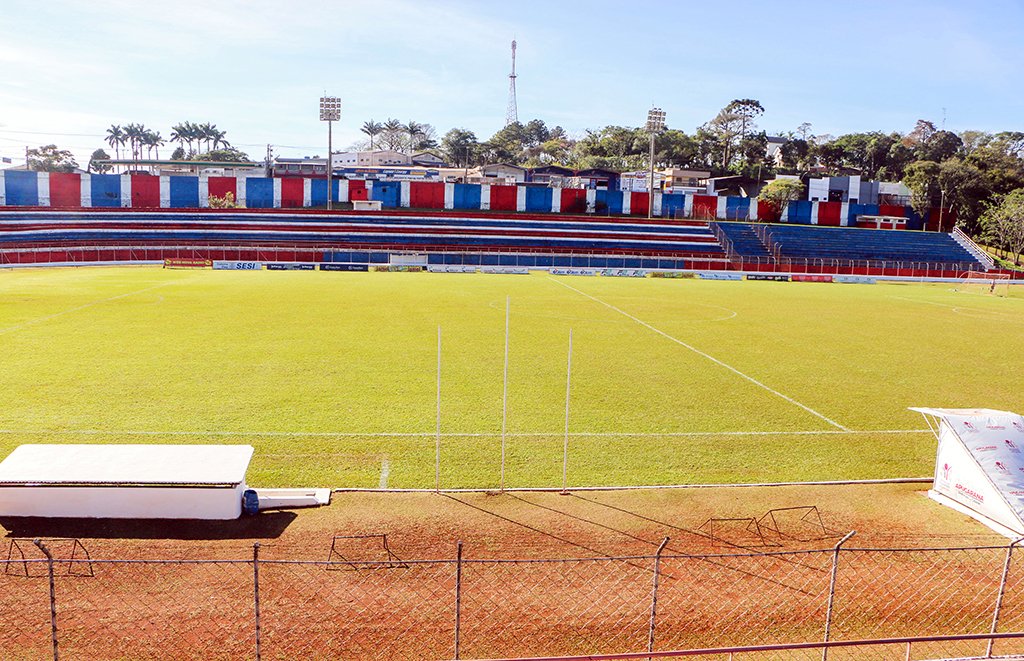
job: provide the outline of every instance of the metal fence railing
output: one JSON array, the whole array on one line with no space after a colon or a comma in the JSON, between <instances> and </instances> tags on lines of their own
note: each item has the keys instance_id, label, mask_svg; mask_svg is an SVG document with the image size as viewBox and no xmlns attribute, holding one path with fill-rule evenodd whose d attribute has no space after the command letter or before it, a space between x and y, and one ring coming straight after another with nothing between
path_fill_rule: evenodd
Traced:
<instances>
[{"instance_id":1,"label":"metal fence railing","mask_svg":"<svg viewBox=\"0 0 1024 661\"><path fill-rule=\"evenodd\" d=\"M624 654L752 646L766 647L756 658L804 658L768 647L871 640L904 641L851 648L814 646L805 658L904 659L1024 653L1024 639L984 637L1024 632L1024 565L1016 546L920 549L849 548L849 535L833 547L813 550L690 555L667 552L665 543L655 555L564 559L474 559L459 551L451 558L434 560L336 561L265 560L256 544L250 557L231 560L103 560L63 557L39 542L45 556L6 561L0 576L0 646L6 658L118 658L289 659L294 658L453 659ZM907 656L907 639L915 639L913 657Z\"/></svg>"}]
</instances>

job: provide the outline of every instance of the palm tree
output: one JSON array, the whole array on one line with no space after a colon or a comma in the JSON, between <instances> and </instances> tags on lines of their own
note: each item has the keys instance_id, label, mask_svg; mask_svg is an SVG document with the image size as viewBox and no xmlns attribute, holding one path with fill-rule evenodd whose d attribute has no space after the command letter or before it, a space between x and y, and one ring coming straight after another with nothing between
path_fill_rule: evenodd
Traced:
<instances>
[{"instance_id":1,"label":"palm tree","mask_svg":"<svg viewBox=\"0 0 1024 661\"><path fill-rule=\"evenodd\" d=\"M209 152L211 143L217 131L216 125L209 123L204 123L199 128L200 130L201 140L206 142L206 146L207 152Z\"/></svg>"},{"instance_id":2,"label":"palm tree","mask_svg":"<svg viewBox=\"0 0 1024 661\"><path fill-rule=\"evenodd\" d=\"M396 119L390 118L383 124L382 131L382 142L391 150L397 150L402 144L405 127Z\"/></svg>"},{"instance_id":3,"label":"palm tree","mask_svg":"<svg viewBox=\"0 0 1024 661\"><path fill-rule=\"evenodd\" d=\"M115 157L120 160L120 147L124 144L125 138L125 131L118 125L111 125L107 130L107 134L106 141L108 145L115 149Z\"/></svg>"},{"instance_id":4,"label":"palm tree","mask_svg":"<svg viewBox=\"0 0 1024 661\"><path fill-rule=\"evenodd\" d=\"M225 139L226 135L226 131L216 129L215 124L211 133L213 148L215 150L222 146L226 148L230 145Z\"/></svg>"},{"instance_id":5,"label":"palm tree","mask_svg":"<svg viewBox=\"0 0 1024 661\"><path fill-rule=\"evenodd\" d=\"M418 138L424 135L424 126L417 122L410 120L407 124L403 126L403 130L409 138L404 145L408 151L413 151L416 147L418 143Z\"/></svg>"},{"instance_id":6,"label":"palm tree","mask_svg":"<svg viewBox=\"0 0 1024 661\"><path fill-rule=\"evenodd\" d=\"M361 131L369 136L370 140L369 150L373 152L374 144L374 138L381 133L384 129L382 124L371 119L362 126Z\"/></svg>"},{"instance_id":7,"label":"palm tree","mask_svg":"<svg viewBox=\"0 0 1024 661\"><path fill-rule=\"evenodd\" d=\"M131 123L124 127L125 136L125 140L128 144L131 151L131 160L138 160L139 156L138 150L140 141L143 134L144 129L143 125Z\"/></svg>"},{"instance_id":8,"label":"palm tree","mask_svg":"<svg viewBox=\"0 0 1024 661\"><path fill-rule=\"evenodd\" d=\"M174 142L178 142L184 152L185 143L188 143L191 150L191 141L189 137L189 133L188 122L182 122L171 127L170 141Z\"/></svg>"},{"instance_id":9,"label":"palm tree","mask_svg":"<svg viewBox=\"0 0 1024 661\"><path fill-rule=\"evenodd\" d=\"M147 153L151 153L155 150L156 159L159 160L159 146L166 144L159 131L154 131L146 130L143 139L144 143L147 147Z\"/></svg>"}]
</instances>

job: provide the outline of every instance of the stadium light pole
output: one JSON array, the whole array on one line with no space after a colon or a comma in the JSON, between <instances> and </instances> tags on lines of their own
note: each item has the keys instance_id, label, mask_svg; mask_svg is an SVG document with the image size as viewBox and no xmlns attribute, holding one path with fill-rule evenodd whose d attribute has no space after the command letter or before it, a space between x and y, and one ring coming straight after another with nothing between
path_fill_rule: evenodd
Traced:
<instances>
[{"instance_id":1,"label":"stadium light pole","mask_svg":"<svg viewBox=\"0 0 1024 661\"><path fill-rule=\"evenodd\" d=\"M320 121L326 121L328 124L328 148L326 162L327 200L327 210L332 210L332 122L341 120L341 100L339 97L325 96L320 97Z\"/></svg>"},{"instance_id":2,"label":"stadium light pole","mask_svg":"<svg viewBox=\"0 0 1024 661\"><path fill-rule=\"evenodd\" d=\"M659 108L655 107L648 111L646 129L650 138L649 184L648 191L648 219L653 218L654 186L654 168L655 146L655 137L666 129L666 112Z\"/></svg>"}]
</instances>

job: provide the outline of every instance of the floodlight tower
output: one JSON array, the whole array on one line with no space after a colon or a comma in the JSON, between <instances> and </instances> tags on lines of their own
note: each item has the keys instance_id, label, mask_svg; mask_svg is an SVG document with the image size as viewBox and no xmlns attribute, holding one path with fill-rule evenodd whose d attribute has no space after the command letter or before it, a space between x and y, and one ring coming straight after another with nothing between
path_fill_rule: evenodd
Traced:
<instances>
[{"instance_id":1,"label":"floodlight tower","mask_svg":"<svg viewBox=\"0 0 1024 661\"><path fill-rule=\"evenodd\" d=\"M516 74L515 67L516 49L517 45L515 40L511 41L512 63L512 68L509 77L509 94L506 118L506 126L518 122L516 92Z\"/></svg>"},{"instance_id":2,"label":"floodlight tower","mask_svg":"<svg viewBox=\"0 0 1024 661\"><path fill-rule=\"evenodd\" d=\"M328 124L328 147L326 163L327 201L327 210L332 210L332 171L333 167L332 152L332 122L341 120L341 100L339 97L325 96L320 97L320 121L326 121Z\"/></svg>"},{"instance_id":3,"label":"floodlight tower","mask_svg":"<svg viewBox=\"0 0 1024 661\"><path fill-rule=\"evenodd\" d=\"M649 134L650 138L650 150L648 200L648 219L652 218L653 214L654 188L654 167L655 145L655 136L666 130L666 113L661 109L656 107L649 110L646 126L646 130Z\"/></svg>"}]
</instances>

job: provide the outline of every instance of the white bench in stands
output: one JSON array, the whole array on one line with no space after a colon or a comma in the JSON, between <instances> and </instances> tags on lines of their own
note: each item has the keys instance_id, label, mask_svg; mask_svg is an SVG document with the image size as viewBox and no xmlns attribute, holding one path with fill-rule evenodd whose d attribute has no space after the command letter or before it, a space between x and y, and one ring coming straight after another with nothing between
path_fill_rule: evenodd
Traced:
<instances>
[{"instance_id":1,"label":"white bench in stands","mask_svg":"<svg viewBox=\"0 0 1024 661\"><path fill-rule=\"evenodd\" d=\"M354 211L380 211L382 207L382 202L379 200L353 200L352 202Z\"/></svg>"}]
</instances>

